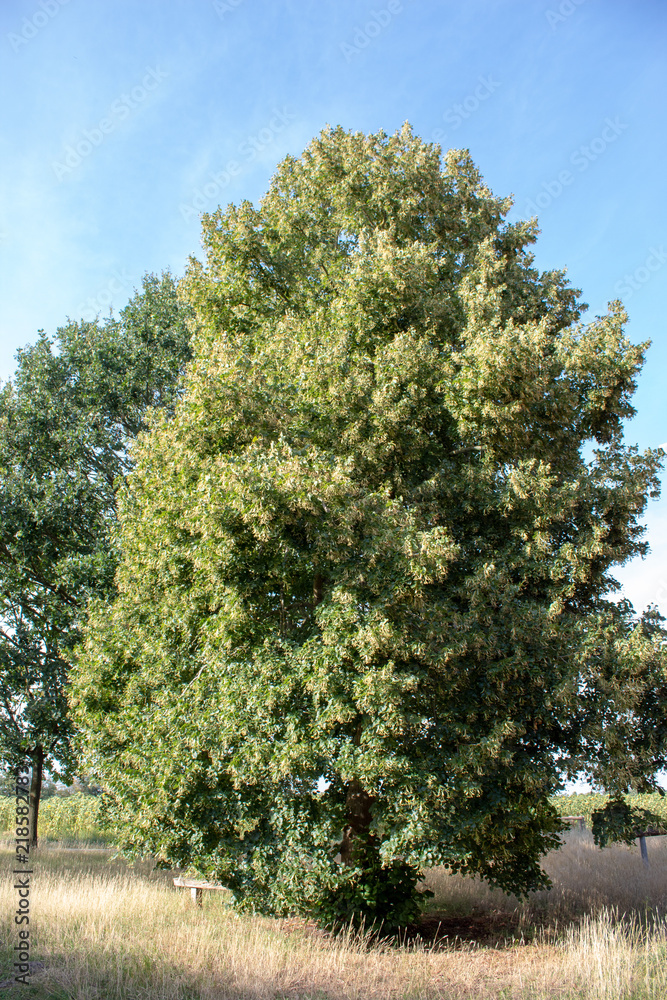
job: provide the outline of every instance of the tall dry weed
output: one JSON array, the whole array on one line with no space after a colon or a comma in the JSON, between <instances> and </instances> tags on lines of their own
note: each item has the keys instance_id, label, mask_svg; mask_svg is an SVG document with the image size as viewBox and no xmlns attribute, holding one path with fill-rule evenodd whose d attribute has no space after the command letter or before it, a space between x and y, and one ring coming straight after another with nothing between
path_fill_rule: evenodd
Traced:
<instances>
[{"instance_id":1,"label":"tall dry weed","mask_svg":"<svg viewBox=\"0 0 667 1000\"><path fill-rule=\"evenodd\" d=\"M333 938L297 922L236 915L225 907L217 894L207 894L203 910L193 907L187 893L174 889L168 874L151 871L149 864L131 870L102 852L42 850L35 856L31 924L35 956L44 965L33 974L33 997L79 1000L269 1000L316 1000L469 1000L612 1000L663 1000L667 996L666 925L659 912L623 917L623 911L597 908L589 917L579 910L586 898L598 904L607 888L615 886L618 897L637 901L658 899L665 888L664 856L658 848L651 850L653 869L645 876L639 857L620 849L595 853L584 837L571 837L562 855L547 858L554 879L555 909L561 917L543 921L535 933L489 947L458 941L431 947L419 941L401 947L372 943L351 935ZM525 927L532 914L549 909L548 897L523 904L438 872L433 875L442 892L440 906L447 900L492 915L502 905L510 915L517 906L527 906ZM4 914L0 944L5 965L0 980L10 976L9 958L16 936L10 913L15 902L9 874L11 859L8 851L0 891L0 913ZM10 986L1 992L8 1000L29 995ZM579 913L575 924L559 923L567 911Z\"/></svg>"}]
</instances>

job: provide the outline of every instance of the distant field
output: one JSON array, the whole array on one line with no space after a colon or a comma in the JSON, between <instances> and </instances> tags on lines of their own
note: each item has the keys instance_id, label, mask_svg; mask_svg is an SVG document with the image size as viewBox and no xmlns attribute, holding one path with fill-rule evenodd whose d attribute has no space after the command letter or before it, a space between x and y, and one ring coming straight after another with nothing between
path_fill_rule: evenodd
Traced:
<instances>
[{"instance_id":1,"label":"distant field","mask_svg":"<svg viewBox=\"0 0 667 1000\"><path fill-rule=\"evenodd\" d=\"M69 796L55 796L44 799L40 804L39 815L39 839L66 842L76 842L107 843L109 838L99 828L100 797L77 793ZM15 813L13 797L1 796L0 801L0 835L6 838L12 836Z\"/></svg>"},{"instance_id":2,"label":"distant field","mask_svg":"<svg viewBox=\"0 0 667 1000\"><path fill-rule=\"evenodd\" d=\"M65 797L49 797L40 804L40 837L47 841L97 843L102 844L110 842L110 837L100 829L100 801L98 797L77 794ZM590 826L592 812L603 805L608 796L593 794L575 794L555 797L553 801L561 815L584 815L587 826ZM627 799L636 805L654 811L667 822L667 796L661 798L660 794L631 796ZM14 818L13 801L10 797L0 797L0 836L11 836Z\"/></svg>"},{"instance_id":3,"label":"distant field","mask_svg":"<svg viewBox=\"0 0 667 1000\"><path fill-rule=\"evenodd\" d=\"M585 793L556 796L552 800L561 815L583 815L588 827L591 823L591 815L594 810L601 808L608 800L608 796L594 793ZM667 796L662 796L657 793L649 794L626 796L626 801L635 806L652 811L662 818L667 824Z\"/></svg>"},{"instance_id":4,"label":"distant field","mask_svg":"<svg viewBox=\"0 0 667 1000\"><path fill-rule=\"evenodd\" d=\"M545 865L555 885L550 892L538 893L523 902L438 869L429 873L428 881L437 894L423 925L424 941L379 946L348 937L335 939L301 922L235 915L224 906L217 893L205 894L203 910L192 906L187 892L174 889L170 873L154 871L149 862L129 867L106 851L65 850L47 846L35 853L30 917L37 964L30 989L3 985L10 978L15 929L10 915L14 905L9 848L0 853L6 875L0 885L0 983L5 1000L66 1000L379 1000L663 1000L667 994L667 837L650 841L651 870L644 871L637 847L594 848L589 831L567 833L564 847L546 858Z\"/></svg>"}]
</instances>

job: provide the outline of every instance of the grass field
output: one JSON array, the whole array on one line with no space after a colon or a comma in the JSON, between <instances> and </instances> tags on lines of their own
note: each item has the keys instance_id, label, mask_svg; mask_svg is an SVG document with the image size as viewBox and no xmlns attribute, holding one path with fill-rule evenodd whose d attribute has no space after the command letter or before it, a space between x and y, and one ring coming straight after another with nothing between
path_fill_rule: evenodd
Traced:
<instances>
[{"instance_id":1,"label":"grass field","mask_svg":"<svg viewBox=\"0 0 667 1000\"><path fill-rule=\"evenodd\" d=\"M31 899L31 935L36 966L30 986L11 986L11 956L17 933L10 915L16 903L11 877L12 857L8 847L1 852L4 874L0 888L1 939L0 998L76 998L80 1000L223 1000L265 1000L431 998L602 1000L665 1000L667 989L667 837L649 841L650 871L644 871L637 847L594 848L589 832L571 831L562 850L545 859L555 888L523 902L437 869L427 879L436 894L422 928L424 936L404 943L376 945L349 937L334 939L301 922L241 916L228 911L218 893L205 894L203 910L193 908L187 892L173 889L170 874L151 870L149 863L130 868L107 851L44 847L33 858L35 873Z\"/></svg>"}]
</instances>

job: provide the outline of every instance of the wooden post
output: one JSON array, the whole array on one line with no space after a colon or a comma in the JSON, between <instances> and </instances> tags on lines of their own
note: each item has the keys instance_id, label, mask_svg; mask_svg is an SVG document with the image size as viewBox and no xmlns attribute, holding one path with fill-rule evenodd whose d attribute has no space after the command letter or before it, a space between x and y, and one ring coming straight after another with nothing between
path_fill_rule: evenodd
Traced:
<instances>
[{"instance_id":1,"label":"wooden post","mask_svg":"<svg viewBox=\"0 0 667 1000\"><path fill-rule=\"evenodd\" d=\"M639 835L639 842L642 861L646 869L650 868L649 862L645 835Z\"/></svg>"},{"instance_id":2,"label":"wooden post","mask_svg":"<svg viewBox=\"0 0 667 1000\"><path fill-rule=\"evenodd\" d=\"M191 887L191 894L192 902L199 907L203 907L203 892L202 888L198 887Z\"/></svg>"}]
</instances>

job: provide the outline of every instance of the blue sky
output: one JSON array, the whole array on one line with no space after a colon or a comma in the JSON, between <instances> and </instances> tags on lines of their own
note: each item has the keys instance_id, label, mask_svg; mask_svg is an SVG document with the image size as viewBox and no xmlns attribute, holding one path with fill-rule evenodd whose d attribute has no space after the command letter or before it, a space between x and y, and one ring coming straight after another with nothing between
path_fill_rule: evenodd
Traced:
<instances>
[{"instance_id":1,"label":"blue sky","mask_svg":"<svg viewBox=\"0 0 667 1000\"><path fill-rule=\"evenodd\" d=\"M5 95L0 140L0 379L11 377L17 348L34 340L40 327L51 333L66 321L122 308L145 271L183 271L188 255L199 253L199 212L245 198L259 200L283 155L298 154L326 123L364 131L395 131L407 119L422 138L469 150L494 194L516 197L510 219L538 214L542 232L535 251L540 268L565 267L595 316L614 298L622 298L631 316L627 331L634 340L653 340L635 400L639 415L627 426L627 439L641 448L667 443L665 372L667 357L667 201L664 194L667 145L667 6L660 0L376 0L282 0L4 0L0 9L0 72ZM617 575L637 609L655 601L667 615L667 500L651 503L646 517L652 556L619 570Z\"/></svg>"}]
</instances>

